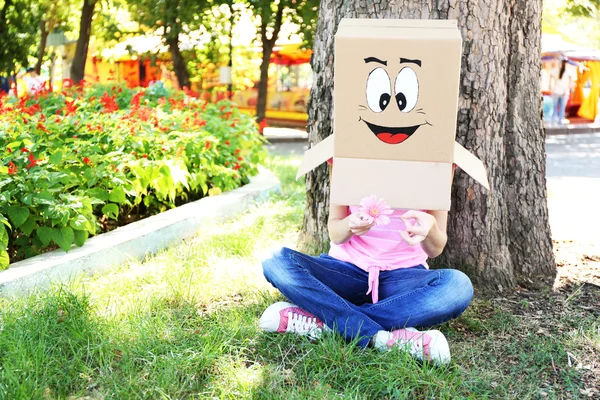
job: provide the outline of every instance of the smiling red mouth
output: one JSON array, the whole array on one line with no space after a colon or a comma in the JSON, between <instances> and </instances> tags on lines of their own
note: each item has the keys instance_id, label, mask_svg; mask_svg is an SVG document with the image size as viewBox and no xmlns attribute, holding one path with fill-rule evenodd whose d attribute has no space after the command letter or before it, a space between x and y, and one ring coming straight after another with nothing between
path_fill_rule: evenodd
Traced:
<instances>
[{"instance_id":1,"label":"smiling red mouth","mask_svg":"<svg viewBox=\"0 0 600 400\"><path fill-rule=\"evenodd\" d=\"M398 144L403 142L411 136L421 125L417 125L409 127L387 127L375 125L363 120L370 130L375 134L378 139L387 144Z\"/></svg>"}]
</instances>

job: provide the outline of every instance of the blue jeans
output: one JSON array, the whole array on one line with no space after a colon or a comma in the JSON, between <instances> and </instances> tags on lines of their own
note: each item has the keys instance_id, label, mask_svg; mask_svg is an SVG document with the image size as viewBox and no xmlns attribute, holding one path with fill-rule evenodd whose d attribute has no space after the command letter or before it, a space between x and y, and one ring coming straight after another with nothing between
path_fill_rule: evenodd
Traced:
<instances>
[{"instance_id":1,"label":"blue jeans","mask_svg":"<svg viewBox=\"0 0 600 400\"><path fill-rule=\"evenodd\" d=\"M565 112L567 104L569 99L569 95L561 95L563 96L555 95L553 97L553 103L554 101L553 109L553 113L551 121L553 124L556 119L557 125L562 125L562 122L565 117Z\"/></svg>"},{"instance_id":2,"label":"blue jeans","mask_svg":"<svg viewBox=\"0 0 600 400\"><path fill-rule=\"evenodd\" d=\"M265 278L294 304L318 317L329 327L335 330L348 341L358 339L358 345L366 347L373 336L380 330L392 330L405 327L426 327L441 323L457 317L468 307L473 295L473 289L470 279L463 273L454 269L429 270L422 266L380 272L379 300L375 305L371 301L371 296L366 294L368 290L368 273L354 265L324 254L318 257L311 256L283 247L271 258L264 261L263 266Z\"/></svg>"}]
</instances>

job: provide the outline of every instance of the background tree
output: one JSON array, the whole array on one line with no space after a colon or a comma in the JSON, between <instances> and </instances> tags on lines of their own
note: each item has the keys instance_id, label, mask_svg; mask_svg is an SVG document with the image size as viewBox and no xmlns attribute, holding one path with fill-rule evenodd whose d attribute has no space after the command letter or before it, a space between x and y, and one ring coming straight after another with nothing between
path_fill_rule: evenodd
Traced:
<instances>
[{"instance_id":1,"label":"background tree","mask_svg":"<svg viewBox=\"0 0 600 400\"><path fill-rule=\"evenodd\" d=\"M5 73L12 75L19 69L27 66L29 57L35 47L37 37L38 19L35 4L30 0L5 0L0 2L0 74Z\"/></svg>"},{"instance_id":2,"label":"background tree","mask_svg":"<svg viewBox=\"0 0 600 400\"><path fill-rule=\"evenodd\" d=\"M64 29L67 24L75 6L74 1L71 0L59 2L52 0L41 0L38 4L40 16L39 19L39 40L37 57L37 61L35 67L36 72L40 75L45 53L48 36L54 29L59 28Z\"/></svg>"},{"instance_id":3,"label":"background tree","mask_svg":"<svg viewBox=\"0 0 600 400\"><path fill-rule=\"evenodd\" d=\"M71 78L76 84L82 81L85 75L85 67L91 35L92 22L96 5L99 0L83 0L82 4L79 27L79 35L77 40L75 53L71 67Z\"/></svg>"},{"instance_id":4,"label":"background tree","mask_svg":"<svg viewBox=\"0 0 600 400\"><path fill-rule=\"evenodd\" d=\"M398 2L377 2L321 0L312 66L315 76L309 106L309 142L314 144L332 133L333 103L333 70L334 34L341 17L436 19L458 19L463 39L463 49L457 133L457 140L486 163L492 190L488 192L459 170L455 173L448 230L449 241L445 251L436 263L464 270L483 287L492 290L511 290L517 283L529 286L552 281L556 273L548 220L545 178L545 146L541 120L540 71L541 0L505 2L500 0L440 0L436 2L405 0ZM322 166L307 176L307 201L300 247L315 252L325 250L328 242L327 227L329 179L327 167Z\"/></svg>"},{"instance_id":5,"label":"background tree","mask_svg":"<svg viewBox=\"0 0 600 400\"><path fill-rule=\"evenodd\" d=\"M160 32L165 43L169 48L174 71L177 77L178 81L180 87L190 87L190 75L184 58L180 48L180 34L188 32L199 26L199 15L211 5L206 1L184 0L174 0L170 1L156 0L129 0L129 5L132 19L139 23L144 28L149 31L155 31Z\"/></svg>"},{"instance_id":6,"label":"background tree","mask_svg":"<svg viewBox=\"0 0 600 400\"><path fill-rule=\"evenodd\" d=\"M260 69L260 78L258 88L258 94L256 114L257 121L262 121L265 117L267 101L268 85L268 71L272 52L281 30L282 24L289 22L296 24L299 27L297 33L301 35L306 45L310 46L312 44L319 0L281 0L273 2L269 0L245 0L245 3L249 6L253 13L260 21L259 32L262 49L262 59Z\"/></svg>"}]
</instances>

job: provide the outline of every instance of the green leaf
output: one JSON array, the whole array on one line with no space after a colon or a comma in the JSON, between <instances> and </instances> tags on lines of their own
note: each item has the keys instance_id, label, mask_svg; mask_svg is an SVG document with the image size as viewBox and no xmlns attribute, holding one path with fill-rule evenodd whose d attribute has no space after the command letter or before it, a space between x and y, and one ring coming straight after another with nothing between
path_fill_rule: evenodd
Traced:
<instances>
[{"instance_id":1,"label":"green leaf","mask_svg":"<svg viewBox=\"0 0 600 400\"><path fill-rule=\"evenodd\" d=\"M52 164L58 165L62 162L63 154L60 150L57 150L51 155L49 159Z\"/></svg>"},{"instance_id":2,"label":"green leaf","mask_svg":"<svg viewBox=\"0 0 600 400\"><path fill-rule=\"evenodd\" d=\"M42 226L37 229L36 234L44 246L48 246L52 240L53 238L53 229L48 227Z\"/></svg>"},{"instance_id":3,"label":"green leaf","mask_svg":"<svg viewBox=\"0 0 600 400\"><path fill-rule=\"evenodd\" d=\"M88 222L84 215L78 214L75 218L71 219L70 224L69 222L70 227L74 229L75 230L87 230L88 226Z\"/></svg>"},{"instance_id":4,"label":"green leaf","mask_svg":"<svg viewBox=\"0 0 600 400\"><path fill-rule=\"evenodd\" d=\"M1 214L0 215L0 222L4 224L5 225L10 229L12 229L12 227L8 221L8 219Z\"/></svg>"},{"instance_id":5,"label":"green leaf","mask_svg":"<svg viewBox=\"0 0 600 400\"><path fill-rule=\"evenodd\" d=\"M54 230L52 239L53 238L54 242L60 246L65 252L69 250L74 240L74 232L72 228L68 227L64 227L59 230Z\"/></svg>"},{"instance_id":6,"label":"green leaf","mask_svg":"<svg viewBox=\"0 0 600 400\"><path fill-rule=\"evenodd\" d=\"M88 239L89 235L87 231L81 230L75 230L74 233L74 242L77 246L82 247L85 242Z\"/></svg>"},{"instance_id":7,"label":"green leaf","mask_svg":"<svg viewBox=\"0 0 600 400\"><path fill-rule=\"evenodd\" d=\"M117 205L113 203L110 203L105 205L102 209L102 213L108 216L108 217L116 220L118 217L119 209Z\"/></svg>"},{"instance_id":8,"label":"green leaf","mask_svg":"<svg viewBox=\"0 0 600 400\"><path fill-rule=\"evenodd\" d=\"M32 205L33 195L32 193L28 193L21 197L21 202L26 205Z\"/></svg>"},{"instance_id":9,"label":"green leaf","mask_svg":"<svg viewBox=\"0 0 600 400\"><path fill-rule=\"evenodd\" d=\"M29 217L20 227L21 232L23 232L26 236L30 236L33 231L33 230L37 228L36 218L33 216L29 216Z\"/></svg>"},{"instance_id":10,"label":"green leaf","mask_svg":"<svg viewBox=\"0 0 600 400\"><path fill-rule=\"evenodd\" d=\"M14 228L17 228L25 222L29 216L30 212L28 208L24 207L16 206L9 206L7 212L10 219L13 223Z\"/></svg>"},{"instance_id":11,"label":"green leaf","mask_svg":"<svg viewBox=\"0 0 600 400\"><path fill-rule=\"evenodd\" d=\"M48 191L44 191L39 193L38 193L33 196L35 203L42 205L54 205L55 203L55 199L53 195L49 192Z\"/></svg>"},{"instance_id":12,"label":"green leaf","mask_svg":"<svg viewBox=\"0 0 600 400\"><path fill-rule=\"evenodd\" d=\"M126 196L125 192L123 188L119 186L113 188L110 193L109 196L109 200L115 203L117 203L121 204L126 202Z\"/></svg>"},{"instance_id":13,"label":"green leaf","mask_svg":"<svg viewBox=\"0 0 600 400\"><path fill-rule=\"evenodd\" d=\"M89 196L100 200L103 202L108 200L109 196L106 190L98 187L90 189L86 192Z\"/></svg>"},{"instance_id":14,"label":"green leaf","mask_svg":"<svg viewBox=\"0 0 600 400\"><path fill-rule=\"evenodd\" d=\"M9 239L8 234L5 227L2 225L0 225L0 249L4 250L5 249L7 248Z\"/></svg>"},{"instance_id":15,"label":"green leaf","mask_svg":"<svg viewBox=\"0 0 600 400\"><path fill-rule=\"evenodd\" d=\"M5 270L9 268L10 262L9 256L6 250L0 250L0 270Z\"/></svg>"}]
</instances>

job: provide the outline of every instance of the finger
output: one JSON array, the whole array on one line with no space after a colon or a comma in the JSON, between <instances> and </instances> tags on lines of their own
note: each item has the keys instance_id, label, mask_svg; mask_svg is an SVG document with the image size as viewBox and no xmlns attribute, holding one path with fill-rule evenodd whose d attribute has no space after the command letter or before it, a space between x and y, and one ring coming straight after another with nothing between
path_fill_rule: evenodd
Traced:
<instances>
[{"instance_id":1,"label":"finger","mask_svg":"<svg viewBox=\"0 0 600 400\"><path fill-rule=\"evenodd\" d=\"M410 234L415 235L427 236L429 232L429 231L428 227L417 224L408 228L407 227L406 232Z\"/></svg>"},{"instance_id":2,"label":"finger","mask_svg":"<svg viewBox=\"0 0 600 400\"><path fill-rule=\"evenodd\" d=\"M409 234L404 231L400 231L400 234L402 238L408 245L413 246L421 242L423 237L421 236L412 236L414 237L409 236Z\"/></svg>"},{"instance_id":3,"label":"finger","mask_svg":"<svg viewBox=\"0 0 600 400\"><path fill-rule=\"evenodd\" d=\"M420 212L419 212L415 210L409 210L400 217L403 219L414 219L419 220Z\"/></svg>"}]
</instances>

